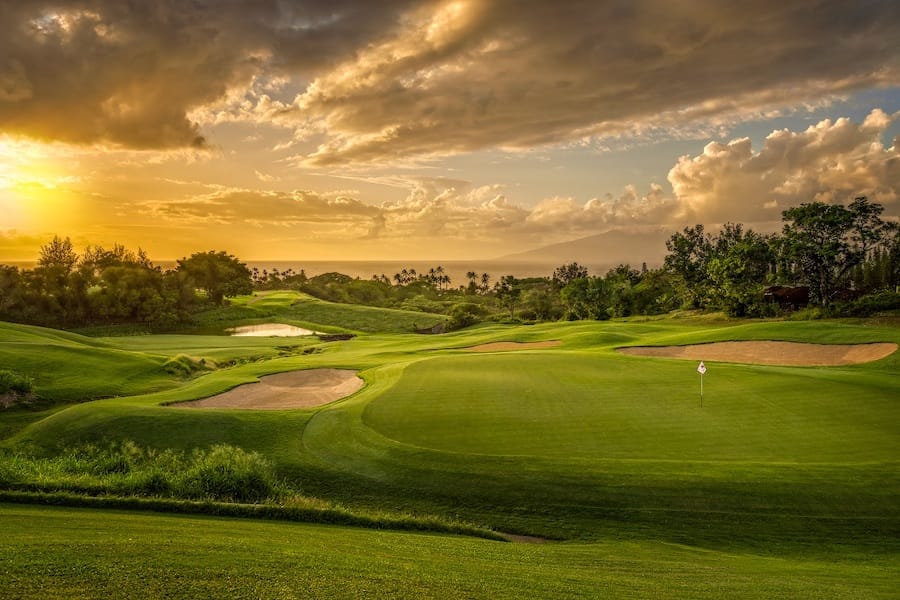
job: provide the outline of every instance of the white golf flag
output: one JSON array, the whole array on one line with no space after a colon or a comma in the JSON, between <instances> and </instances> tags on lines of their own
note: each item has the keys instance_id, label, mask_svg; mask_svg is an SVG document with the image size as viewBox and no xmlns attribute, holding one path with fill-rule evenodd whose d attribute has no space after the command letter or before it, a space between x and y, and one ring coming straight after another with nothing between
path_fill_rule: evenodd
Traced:
<instances>
[{"instance_id":1,"label":"white golf flag","mask_svg":"<svg viewBox=\"0 0 900 600\"><path fill-rule=\"evenodd\" d=\"M707 370L703 362L704 361L701 361L697 369L697 370L701 375L705 374Z\"/></svg>"}]
</instances>

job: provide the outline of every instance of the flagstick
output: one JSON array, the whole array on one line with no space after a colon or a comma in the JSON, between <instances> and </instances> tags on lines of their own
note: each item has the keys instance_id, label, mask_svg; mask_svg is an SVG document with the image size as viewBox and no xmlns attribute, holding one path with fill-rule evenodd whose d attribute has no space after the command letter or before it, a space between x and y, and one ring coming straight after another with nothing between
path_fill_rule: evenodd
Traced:
<instances>
[{"instance_id":1,"label":"flagstick","mask_svg":"<svg viewBox=\"0 0 900 600\"><path fill-rule=\"evenodd\" d=\"M701 372L700 377L700 406L702 410L703 404L703 375Z\"/></svg>"},{"instance_id":2,"label":"flagstick","mask_svg":"<svg viewBox=\"0 0 900 600\"><path fill-rule=\"evenodd\" d=\"M700 375L700 406L702 410L703 404L703 377L707 369L706 368L702 360L697 367L697 371Z\"/></svg>"}]
</instances>

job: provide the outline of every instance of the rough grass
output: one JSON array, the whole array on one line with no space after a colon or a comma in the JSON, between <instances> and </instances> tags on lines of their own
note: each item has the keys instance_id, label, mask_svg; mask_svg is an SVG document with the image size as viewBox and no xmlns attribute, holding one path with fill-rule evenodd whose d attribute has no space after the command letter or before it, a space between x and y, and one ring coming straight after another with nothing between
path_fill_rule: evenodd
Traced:
<instances>
[{"instance_id":1,"label":"rough grass","mask_svg":"<svg viewBox=\"0 0 900 600\"><path fill-rule=\"evenodd\" d=\"M270 462L256 452L247 452L239 448L223 444L206 449L197 448L189 453L168 450L158 451L145 449L129 441L105 447L86 445L66 448L55 456L45 457L9 452L0 453L0 489L51 492L63 491L93 495L108 494L124 496L143 496L233 502L255 502L276 501L297 493L276 477Z\"/></svg>"}]
</instances>

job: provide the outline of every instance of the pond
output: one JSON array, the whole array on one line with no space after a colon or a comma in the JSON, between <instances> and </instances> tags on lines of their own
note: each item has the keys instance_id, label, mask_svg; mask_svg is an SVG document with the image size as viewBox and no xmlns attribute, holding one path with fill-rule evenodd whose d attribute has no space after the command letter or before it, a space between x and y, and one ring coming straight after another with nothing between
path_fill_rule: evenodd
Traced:
<instances>
[{"instance_id":1,"label":"pond","mask_svg":"<svg viewBox=\"0 0 900 600\"><path fill-rule=\"evenodd\" d=\"M286 337L307 336L319 333L308 329L277 323L269 323L267 324L251 325L232 328L227 330L232 336L253 337Z\"/></svg>"}]
</instances>

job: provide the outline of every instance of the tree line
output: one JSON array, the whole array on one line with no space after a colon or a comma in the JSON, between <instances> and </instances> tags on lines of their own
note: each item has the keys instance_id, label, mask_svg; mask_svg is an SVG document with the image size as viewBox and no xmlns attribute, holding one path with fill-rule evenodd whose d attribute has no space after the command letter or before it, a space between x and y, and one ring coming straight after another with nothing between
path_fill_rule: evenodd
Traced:
<instances>
[{"instance_id":1,"label":"tree line","mask_svg":"<svg viewBox=\"0 0 900 600\"><path fill-rule=\"evenodd\" d=\"M55 237L41 249L37 265L34 269L20 269L14 266L0 265L0 320L28 323L54 327L72 327L108 324L135 323L162 330L171 328L190 320L190 315L206 306L223 304L226 297L249 293L253 290L250 270L233 256L221 251L200 252L178 260L174 269L165 270L153 264L143 250L132 251L117 243L111 247L89 246L79 255L68 238Z\"/></svg>"},{"instance_id":2,"label":"tree line","mask_svg":"<svg viewBox=\"0 0 900 600\"><path fill-rule=\"evenodd\" d=\"M59 327L128 323L139 323L157 330L173 329L191 321L192 313L225 303L227 297L270 289L295 289L329 301L448 314L451 327L461 327L487 319L523 322L592 319L661 314L678 309L721 310L732 316L771 316L782 309L765 297L764 290L771 286L803 286L812 304L833 315L844 311L900 308L900 233L896 224L882 219L883 207L861 196L846 206L812 202L782 211L782 231L777 234L760 234L739 223L727 223L712 235L700 223L675 233L666 241L667 254L660 268L622 264L602 275L592 276L578 262L561 265L548 277L516 278L507 274L494 281L489 273L467 272L465 282L455 287L441 265L420 273L411 268L361 279L338 273L325 273L308 278L305 272L251 269L225 251L200 252L177 261L175 268L166 270L154 265L142 250L132 251L118 244L110 248L90 246L79 256L68 238L57 237L41 248L37 266L30 270L0 264L0 319Z\"/></svg>"}]
</instances>

